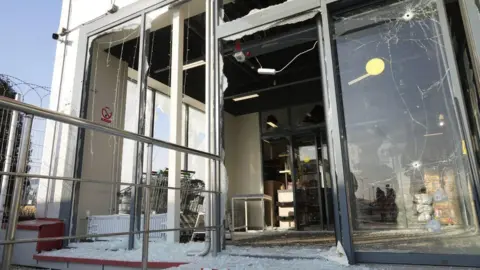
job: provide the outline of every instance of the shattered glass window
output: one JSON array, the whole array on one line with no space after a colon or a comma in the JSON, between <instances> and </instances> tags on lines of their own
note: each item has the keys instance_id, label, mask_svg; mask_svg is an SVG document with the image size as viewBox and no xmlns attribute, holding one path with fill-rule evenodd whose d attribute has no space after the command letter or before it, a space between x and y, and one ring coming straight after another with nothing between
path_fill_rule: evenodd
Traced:
<instances>
[{"instance_id":1,"label":"shattered glass window","mask_svg":"<svg viewBox=\"0 0 480 270\"><path fill-rule=\"evenodd\" d=\"M135 75L138 68L139 52L139 41L141 18L136 18L118 25L89 38L86 71L86 82L83 95L87 98L87 104L83 104L86 118L98 124L123 129L130 132L138 133L138 114L139 94ZM134 141L92 130L85 130L82 169L82 178L97 179L112 182L134 182L134 166L136 159ZM118 208L117 199L118 186L100 185L92 183L81 183L78 201L78 233L82 233L86 226L85 216L87 212L93 214L115 214ZM127 188L122 186L120 190Z\"/></svg>"},{"instance_id":2,"label":"shattered glass window","mask_svg":"<svg viewBox=\"0 0 480 270\"><path fill-rule=\"evenodd\" d=\"M436 1L430 0L404 1L387 6L375 6L356 14L346 14L335 17L335 43L338 62L338 73L343 104L350 169L349 183L355 248L359 250L377 251L389 249L409 252L479 254L480 247L470 181L472 176L464 142L460 130L452 90L452 76L454 69L447 64L444 47L452 45L444 43Z\"/></svg>"},{"instance_id":3,"label":"shattered glass window","mask_svg":"<svg viewBox=\"0 0 480 270\"><path fill-rule=\"evenodd\" d=\"M220 11L222 15L223 21L228 22L260 11L271 6L282 4L288 0L244 0L240 1L230 0L223 0L223 5Z\"/></svg>"}]
</instances>

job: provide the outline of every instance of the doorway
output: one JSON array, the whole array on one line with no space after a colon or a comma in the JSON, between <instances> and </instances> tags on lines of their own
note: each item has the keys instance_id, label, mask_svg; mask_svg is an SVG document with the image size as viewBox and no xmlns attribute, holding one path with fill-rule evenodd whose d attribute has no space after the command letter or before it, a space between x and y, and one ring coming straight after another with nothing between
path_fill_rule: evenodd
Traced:
<instances>
[{"instance_id":1,"label":"doorway","mask_svg":"<svg viewBox=\"0 0 480 270\"><path fill-rule=\"evenodd\" d=\"M262 137L263 159L263 180L265 193L273 198L275 207L274 212L275 222L274 226L281 230L314 231L328 231L334 228L333 220L332 187L328 171L328 166L324 165L328 163L328 147L322 130L313 129L308 132L286 135L271 135Z\"/></svg>"},{"instance_id":2,"label":"doorway","mask_svg":"<svg viewBox=\"0 0 480 270\"><path fill-rule=\"evenodd\" d=\"M234 207L232 202L229 211L234 214L233 228L243 228L248 224L248 230L237 229L233 231L234 245L287 245L304 243L309 245L319 243L331 245L335 243L332 186L328 171L328 151L325 127L325 118L321 78L320 55L318 40L318 25L315 15L305 20L289 24L283 24L255 33L224 40L221 44L223 52L223 74L228 81L228 87L224 91L224 103L226 168L229 179L229 197L238 202ZM254 202L254 198L266 195L268 200L262 208L261 198ZM244 205L243 198L249 198L249 202Z\"/></svg>"}]
</instances>

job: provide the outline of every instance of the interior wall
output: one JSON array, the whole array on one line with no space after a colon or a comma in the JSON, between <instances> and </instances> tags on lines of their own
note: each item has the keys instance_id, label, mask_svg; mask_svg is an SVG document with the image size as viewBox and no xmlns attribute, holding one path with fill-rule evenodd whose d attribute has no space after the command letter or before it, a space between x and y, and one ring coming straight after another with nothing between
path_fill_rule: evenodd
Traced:
<instances>
[{"instance_id":1,"label":"interior wall","mask_svg":"<svg viewBox=\"0 0 480 270\"><path fill-rule=\"evenodd\" d=\"M107 62L107 53L100 51L95 63L96 67L96 76L90 80L96 83L90 83L87 119L102 125L106 125L122 129L124 125L124 115L128 68L126 63L114 57L109 57ZM83 154L82 178L100 180L107 182L119 181L121 173L121 166L123 143L122 139L117 137L98 132L87 131L85 134L85 140ZM81 234L86 233L86 221L87 211L92 215L101 215L110 214L112 205L111 200L113 192L111 185L103 185L91 183L81 183L79 195L77 225L77 234ZM112 109L113 115L111 124L103 121L101 111L106 106Z\"/></svg>"},{"instance_id":2,"label":"interior wall","mask_svg":"<svg viewBox=\"0 0 480 270\"><path fill-rule=\"evenodd\" d=\"M247 194L263 194L262 164L261 145L259 118L259 113L253 113L236 117L224 112L224 120L225 128L224 132L225 144L225 165L229 179L228 192L228 211L231 212L231 197L234 195ZM253 229L262 227L261 202L249 202L248 212L249 226ZM239 203L236 207L242 207Z\"/></svg>"}]
</instances>

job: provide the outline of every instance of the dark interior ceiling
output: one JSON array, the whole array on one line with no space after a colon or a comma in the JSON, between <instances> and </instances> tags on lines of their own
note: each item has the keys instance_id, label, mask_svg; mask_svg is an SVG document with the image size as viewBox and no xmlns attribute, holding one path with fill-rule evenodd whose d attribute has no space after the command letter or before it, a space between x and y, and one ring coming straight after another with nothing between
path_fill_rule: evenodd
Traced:
<instances>
[{"instance_id":1,"label":"dark interior ceiling","mask_svg":"<svg viewBox=\"0 0 480 270\"><path fill-rule=\"evenodd\" d=\"M288 0L234 0L223 6L224 16L223 20L226 22L231 21L246 15L251 11L255 9L262 9L274 5L280 4Z\"/></svg>"},{"instance_id":2,"label":"dark interior ceiling","mask_svg":"<svg viewBox=\"0 0 480 270\"><path fill-rule=\"evenodd\" d=\"M225 110L230 113L238 115L321 101L322 99L318 47L299 57L282 72L274 76L260 75L256 71L259 67L281 69L297 55L306 50L311 49L317 39L317 34L314 19L300 23L276 27L247 36L236 41L222 42L222 48L224 55L224 73L227 77L229 86L224 93L225 99ZM150 33L150 47L147 51L150 64L149 76L169 86L170 70L170 49L171 27L166 27ZM184 63L191 63L204 58L205 50L205 17L204 13L185 20ZM185 94L202 102L205 100L204 88L205 82L205 72L204 65L184 71L184 90ZM284 2L286 0L248 0L231 3L224 6L225 16L234 19L245 15L254 8L262 8ZM137 69L138 49L138 38L110 48L110 53L127 61L130 67ZM258 98L236 102L231 99L252 92L259 93ZM247 60L241 64L232 55L240 48L247 56Z\"/></svg>"}]
</instances>

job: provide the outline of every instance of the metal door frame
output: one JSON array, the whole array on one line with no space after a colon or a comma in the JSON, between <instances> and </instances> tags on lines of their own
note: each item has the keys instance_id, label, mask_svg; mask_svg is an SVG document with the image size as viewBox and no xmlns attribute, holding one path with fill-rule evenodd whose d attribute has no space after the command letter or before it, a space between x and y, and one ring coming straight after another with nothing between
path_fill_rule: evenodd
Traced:
<instances>
[{"instance_id":1,"label":"metal door frame","mask_svg":"<svg viewBox=\"0 0 480 270\"><path fill-rule=\"evenodd\" d=\"M349 222L349 215L340 215L340 213L348 213L347 194L343 174L343 155L338 153L342 153L342 151L337 113L334 113L334 117L328 117L327 128L327 133L329 152L333 198L336 241L341 243L345 249L350 265L355 263L351 241L351 232ZM212 49L217 57L221 57L221 39L231 36L240 34L265 25L271 24L300 15L306 12L317 10L322 13L321 7L334 2L338 0L292 0L278 5L272 6L230 22L222 23L218 24L216 28L216 44L212 44ZM323 40L323 35L321 19L317 19L317 29L319 41L320 58L321 66L321 73L324 78L326 66L325 62L331 61L331 49L324 55ZM336 106L336 101L332 102L329 101L330 97L328 89L335 89L335 87L323 87L324 105L328 104ZM221 71L218 66L216 69L216 83L218 91L221 92ZM216 5L220 10L223 6L223 0L214 0ZM329 112L332 108L325 107L326 115L330 115ZM330 83L334 80L328 80Z\"/></svg>"},{"instance_id":2,"label":"metal door frame","mask_svg":"<svg viewBox=\"0 0 480 270\"><path fill-rule=\"evenodd\" d=\"M322 1L321 9L322 17L321 23L323 31L321 35L324 46L325 68L321 69L326 71L324 85L327 89L328 97L325 104L329 105L331 110L328 119L328 132L329 142L333 144L328 146L335 149L330 150L335 168L333 172L337 174L337 184L339 200L339 210L343 213L349 213L351 206L348 196L349 187L345 177L348 171L348 153L346 147L345 123L343 117L343 110L337 106L342 102L338 97L340 91L339 82L335 75L334 62L336 54L332 52L332 35L330 31L333 27L329 4L337 1L328 1ZM353 244L351 231L352 225L348 214L341 214L342 243L350 263L373 263L396 264L435 265L472 267L480 267L480 255L448 254L416 253L388 252L375 252L355 251ZM445 46L446 60L451 69L451 75L453 87L452 94L458 106L454 108L461 127L460 132L465 140L469 156L471 169L474 176L478 176L478 169L475 160L470 134L464 100L453 49L444 0L436 0L440 21L440 28ZM478 206L478 198L474 198Z\"/></svg>"},{"instance_id":3,"label":"metal door frame","mask_svg":"<svg viewBox=\"0 0 480 270\"><path fill-rule=\"evenodd\" d=\"M88 22L84 25L80 26L78 30L79 34L75 67L73 92L76 97L71 99L74 103L71 107L81 109L72 113L76 116L84 117L87 109L88 95L88 91L85 91L88 79L88 58L89 42L91 38L107 30L136 18L140 18L140 24L139 47L143 49L148 40L144 38L146 27L146 14L157 9L164 8L173 9L187 2L184 0L140 0L120 9L115 13L106 15L95 21ZM215 143L219 136L218 123L218 116L215 111L219 106L214 102L218 102L212 97L213 91L206 89L205 107L212 110L205 110L207 128L211 136L207 136L207 152L220 155ZM78 196L80 185L76 184L71 194L68 205L63 211L65 215L59 217L70 221L67 230L71 233L75 234L76 221L78 201ZM82 167L83 140L84 132L80 129L74 131L78 139L76 146L75 169L74 176L81 177ZM209 184L212 189L220 191L220 187L217 183L220 178L220 167L217 161L211 161L212 166L207 169ZM219 223L219 196L210 201L206 207L211 208L212 212L209 218L220 227ZM143 76L145 68L143 56L138 58L138 70L137 89L141 90L146 89ZM219 236L221 230L217 229L212 244L214 256L220 249L220 241ZM217 13L206 8L206 12L211 16ZM206 74L206 80L213 83L214 79ZM140 109L146 105L144 100L140 99ZM207 61L206 70L212 65L214 61ZM129 247L133 244L133 235L130 235ZM143 162L143 154L138 156ZM211 2L203 0L206 3ZM182 38L179 42L183 42ZM138 168L142 168L141 164ZM66 215L68 211L68 218Z\"/></svg>"}]
</instances>

